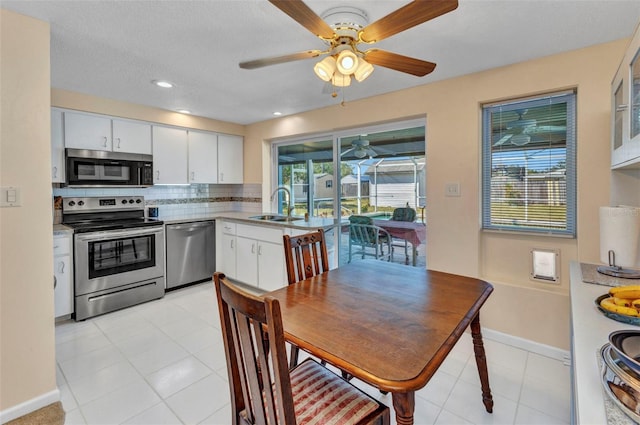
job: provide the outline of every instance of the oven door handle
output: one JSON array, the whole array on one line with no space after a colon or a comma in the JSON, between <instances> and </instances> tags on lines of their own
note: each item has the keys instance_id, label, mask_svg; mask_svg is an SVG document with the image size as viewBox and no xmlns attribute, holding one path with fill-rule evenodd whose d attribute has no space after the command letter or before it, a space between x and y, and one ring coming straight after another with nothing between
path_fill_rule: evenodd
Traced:
<instances>
[{"instance_id":1,"label":"oven door handle","mask_svg":"<svg viewBox=\"0 0 640 425\"><path fill-rule=\"evenodd\" d=\"M80 241L93 241L100 240L111 239L119 237L140 236L156 234L160 234L164 231L164 227L153 227L152 229L148 228L136 230L127 229L123 230L112 230L96 232L91 232L83 234L76 234L76 239Z\"/></svg>"}]
</instances>

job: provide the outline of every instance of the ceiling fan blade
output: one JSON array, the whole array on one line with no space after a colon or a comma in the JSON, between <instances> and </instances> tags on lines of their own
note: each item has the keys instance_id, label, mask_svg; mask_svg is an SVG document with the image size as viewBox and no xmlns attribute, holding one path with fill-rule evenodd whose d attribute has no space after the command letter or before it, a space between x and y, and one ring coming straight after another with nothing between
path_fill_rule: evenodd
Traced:
<instances>
[{"instance_id":1,"label":"ceiling fan blade","mask_svg":"<svg viewBox=\"0 0 640 425\"><path fill-rule=\"evenodd\" d=\"M360 39L366 43L374 43L420 24L456 9L458 6L458 0L414 0L414 1L400 8L367 26L360 31Z\"/></svg>"},{"instance_id":2,"label":"ceiling fan blade","mask_svg":"<svg viewBox=\"0 0 640 425\"><path fill-rule=\"evenodd\" d=\"M323 39L331 39L334 37L334 33L333 29L301 0L269 0L271 3L304 27L315 35Z\"/></svg>"},{"instance_id":3,"label":"ceiling fan blade","mask_svg":"<svg viewBox=\"0 0 640 425\"><path fill-rule=\"evenodd\" d=\"M302 52L281 56L268 58L259 59L250 61L241 62L239 65L241 69L254 69L267 66L283 63L300 60L316 57L326 52L318 50L309 50Z\"/></svg>"},{"instance_id":4,"label":"ceiling fan blade","mask_svg":"<svg viewBox=\"0 0 640 425\"><path fill-rule=\"evenodd\" d=\"M508 141L512 138L513 134L506 134L506 135L500 138L497 142L493 144L493 147L497 147L502 145Z\"/></svg>"},{"instance_id":5,"label":"ceiling fan blade","mask_svg":"<svg viewBox=\"0 0 640 425\"><path fill-rule=\"evenodd\" d=\"M346 155L348 153L355 150L355 149L356 148L352 147L348 149L342 152L341 152L340 156Z\"/></svg>"},{"instance_id":6,"label":"ceiling fan blade","mask_svg":"<svg viewBox=\"0 0 640 425\"><path fill-rule=\"evenodd\" d=\"M376 49L370 49L364 52L364 59L371 64L380 66L421 77L430 73L435 69L436 65L435 63L425 61L397 54L392 52Z\"/></svg>"}]
</instances>

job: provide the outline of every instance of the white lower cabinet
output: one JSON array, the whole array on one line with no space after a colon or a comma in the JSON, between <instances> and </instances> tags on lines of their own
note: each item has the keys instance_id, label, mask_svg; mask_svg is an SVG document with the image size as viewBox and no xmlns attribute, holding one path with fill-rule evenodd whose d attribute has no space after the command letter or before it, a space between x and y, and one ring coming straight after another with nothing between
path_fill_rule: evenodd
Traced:
<instances>
[{"instance_id":1,"label":"white lower cabinet","mask_svg":"<svg viewBox=\"0 0 640 425\"><path fill-rule=\"evenodd\" d=\"M71 256L71 235L61 235L53 237L54 247L53 253L54 257L54 292L55 318L70 315L74 312L73 293L73 266Z\"/></svg>"},{"instance_id":2,"label":"white lower cabinet","mask_svg":"<svg viewBox=\"0 0 640 425\"><path fill-rule=\"evenodd\" d=\"M227 277L236 278L236 254L237 248L236 227L236 223L223 220L216 220L216 271L223 272Z\"/></svg>"},{"instance_id":3,"label":"white lower cabinet","mask_svg":"<svg viewBox=\"0 0 640 425\"><path fill-rule=\"evenodd\" d=\"M219 234L217 254L218 254L218 270L223 272L228 276L247 284L261 289L265 291L270 291L286 286L285 262L282 239L283 235L283 229L269 226L257 226L221 221L218 228Z\"/></svg>"}]
</instances>

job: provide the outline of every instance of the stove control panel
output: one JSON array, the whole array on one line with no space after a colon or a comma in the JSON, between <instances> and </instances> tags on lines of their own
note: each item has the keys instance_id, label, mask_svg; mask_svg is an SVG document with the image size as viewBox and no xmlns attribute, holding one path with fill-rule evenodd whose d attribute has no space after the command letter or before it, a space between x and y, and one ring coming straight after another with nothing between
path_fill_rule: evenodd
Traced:
<instances>
[{"instance_id":1,"label":"stove control panel","mask_svg":"<svg viewBox=\"0 0 640 425\"><path fill-rule=\"evenodd\" d=\"M81 197L63 198L62 207L63 205L63 213L105 212L108 211L121 211L144 210L144 197L140 196L105 196L101 197Z\"/></svg>"}]
</instances>

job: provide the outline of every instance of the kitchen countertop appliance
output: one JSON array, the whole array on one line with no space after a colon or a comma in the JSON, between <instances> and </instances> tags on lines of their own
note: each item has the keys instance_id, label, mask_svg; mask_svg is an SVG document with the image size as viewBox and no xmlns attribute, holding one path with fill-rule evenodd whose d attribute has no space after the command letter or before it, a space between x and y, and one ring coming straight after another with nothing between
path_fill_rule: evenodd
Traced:
<instances>
[{"instance_id":1,"label":"kitchen countertop appliance","mask_svg":"<svg viewBox=\"0 0 640 425\"><path fill-rule=\"evenodd\" d=\"M63 224L74 228L74 272L75 320L81 320L151 300L163 297L165 289L164 267L165 263L164 223L156 219L144 218L144 198L140 196L105 196L103 197L77 197L63 198Z\"/></svg>"},{"instance_id":2,"label":"kitchen countertop appliance","mask_svg":"<svg viewBox=\"0 0 640 425\"><path fill-rule=\"evenodd\" d=\"M166 285L168 289L210 279L215 271L215 221L199 221L188 223L166 225L167 266L166 279Z\"/></svg>"}]
</instances>

